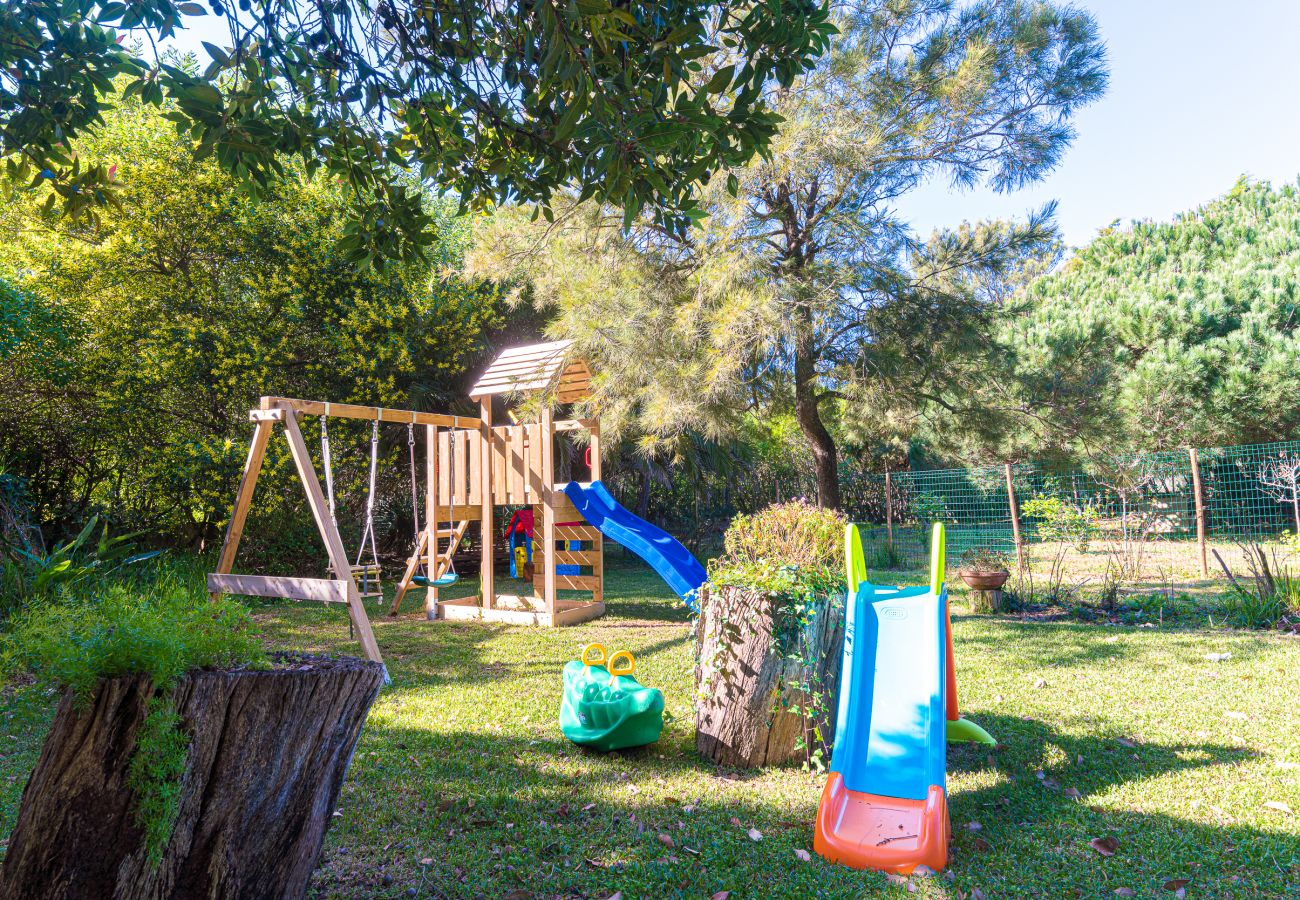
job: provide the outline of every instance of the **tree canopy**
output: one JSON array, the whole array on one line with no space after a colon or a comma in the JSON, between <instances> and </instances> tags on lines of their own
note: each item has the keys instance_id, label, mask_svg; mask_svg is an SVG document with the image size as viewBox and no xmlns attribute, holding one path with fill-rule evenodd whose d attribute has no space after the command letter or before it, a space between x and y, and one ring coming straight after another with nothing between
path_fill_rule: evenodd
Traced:
<instances>
[{"instance_id":1,"label":"tree canopy","mask_svg":"<svg viewBox=\"0 0 1300 900\"><path fill-rule=\"evenodd\" d=\"M211 159L197 162L162 110L132 99L106 114L105 124L83 142L82 156L97 165L116 166L121 178L117 207L105 211L99 227L68 219L48 221L31 195L19 188L0 201L0 275L21 291L0 291L0 459L8 471L25 478L44 522L68 525L97 510L126 525L197 542L210 535L228 513L231 493L246 452L247 411L260 394L318 397L393 406L445 409L464 394L458 378L484 349L485 336L502 325L502 309L494 291L469 285L454 276L468 224L454 219L455 205L428 201L427 214L440 224L430 263L398 263L379 271L352 264L336 250L348 201L345 187L321 175L274 183L260 203L249 203L235 180ZM258 514L276 513L278 478L291 475L285 460L272 459ZM361 466L347 449L362 437L339 425L340 489Z\"/></svg>"},{"instance_id":2,"label":"tree canopy","mask_svg":"<svg viewBox=\"0 0 1300 900\"><path fill-rule=\"evenodd\" d=\"M1050 275L1034 280L1026 290L1021 314L1006 317L998 341L1010 370L1004 383L1025 409L1041 413L1041 427L1029 429L1028 451L1155 450L1293 439L1300 425L1300 288L1300 193L1294 184L1277 188L1243 179L1226 195L1167 223L1137 222L1126 228L1110 227Z\"/></svg>"},{"instance_id":3,"label":"tree canopy","mask_svg":"<svg viewBox=\"0 0 1300 900\"><path fill-rule=\"evenodd\" d=\"M815 0L674 0L630 7L607 0L500 2L431 0L24 0L0 4L0 152L12 177L29 180L49 206L80 214L113 202L115 186L108 167L77 155L78 142L99 123L116 95L158 105L168 100L167 117L194 143L196 158L214 158L227 173L263 187L285 174L286 156L345 180L357 191L344 247L357 259L380 259L417 252L431 241L421 193L401 173L412 172L471 201L547 203L563 187L637 213L646 207L667 227L681 232L695 210L696 183L721 169L744 163L771 141L779 120L768 102L768 85L787 85L821 53L831 30L825 6ZM199 72L158 53L156 40L173 36L192 17L210 14L224 18L230 38L223 46L204 44L211 61Z\"/></svg>"},{"instance_id":4,"label":"tree canopy","mask_svg":"<svg viewBox=\"0 0 1300 900\"><path fill-rule=\"evenodd\" d=\"M1050 171L1072 139L1071 116L1103 91L1108 75L1094 20L1074 7L1014 0L864 0L837 8L831 50L815 68L769 96L785 122L768 155L712 181L700 196L709 217L684 237L643 219L626 233L617 212L591 204L572 207L555 226L527 227L521 217L495 216L470 259L478 271L525 282L536 299L556 310L555 332L575 337L607 374L599 400L623 418L634 418L651 431L734 427L737 412L753 407L793 412L813 453L821 502L839 503L837 420L861 419L889 406L875 395L924 392L940 398L940 385L956 376L948 357L964 346L986 341L994 313L1007 291L1055 240L1048 208L1022 222L969 224L919 240L897 213L896 199L929 178L946 178L957 188L982 182L1011 191Z\"/></svg>"}]
</instances>

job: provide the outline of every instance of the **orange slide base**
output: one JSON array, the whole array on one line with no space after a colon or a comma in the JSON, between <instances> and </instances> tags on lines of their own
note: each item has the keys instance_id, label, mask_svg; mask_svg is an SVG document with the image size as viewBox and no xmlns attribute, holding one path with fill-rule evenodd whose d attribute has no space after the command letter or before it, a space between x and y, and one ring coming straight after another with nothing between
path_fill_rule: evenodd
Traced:
<instances>
[{"instance_id":1,"label":"orange slide base","mask_svg":"<svg viewBox=\"0 0 1300 900\"><path fill-rule=\"evenodd\" d=\"M846 788L840 773L831 773L825 786L817 814L814 839L814 850L828 860L857 868L867 868L908 875L920 864L939 872L946 864L950 830L948 809L944 789L937 785L930 786L926 800L920 801L887 797L852 791Z\"/></svg>"}]
</instances>

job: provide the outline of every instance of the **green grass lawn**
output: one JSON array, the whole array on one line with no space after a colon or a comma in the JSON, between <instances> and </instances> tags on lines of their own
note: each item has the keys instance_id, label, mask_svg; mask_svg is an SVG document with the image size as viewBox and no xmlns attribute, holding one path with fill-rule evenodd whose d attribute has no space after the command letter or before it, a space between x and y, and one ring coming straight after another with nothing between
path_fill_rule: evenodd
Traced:
<instances>
[{"instance_id":1,"label":"green grass lawn","mask_svg":"<svg viewBox=\"0 0 1300 900\"><path fill-rule=\"evenodd\" d=\"M698 760L693 749L693 659L687 612L652 573L614 557L609 575L606 618L559 631L425 622L415 595L399 620L389 620L372 606L377 636L394 681L373 707L328 838L313 892L324 897L708 897L725 890L733 897L980 897L1172 897L1183 879L1186 897L1300 897L1300 641L1278 635L1047 623L957 615L954 624L962 710L1002 741L997 749L961 747L950 749L948 784L955 837L948 871L900 883L807 858L823 776L791 767L749 772L719 770ZM625 754L597 755L571 745L558 732L560 670L587 642L635 652L641 681L664 690L671 719L658 745ZM53 707L53 695L31 686L8 690L0 720L0 834L8 834ZM269 639L279 647L355 653L342 609L287 603L258 608ZM1119 844L1113 856L1103 857L1088 842L1109 837ZM454 592L472 593L476 583L464 578ZM1227 661L1207 662L1208 653L1232 653Z\"/></svg>"}]
</instances>

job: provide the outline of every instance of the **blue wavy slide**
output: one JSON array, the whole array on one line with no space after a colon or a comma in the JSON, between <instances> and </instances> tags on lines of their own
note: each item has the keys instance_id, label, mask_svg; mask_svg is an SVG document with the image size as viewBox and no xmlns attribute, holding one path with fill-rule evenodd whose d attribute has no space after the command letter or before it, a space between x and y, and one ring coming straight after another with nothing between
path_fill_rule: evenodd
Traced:
<instances>
[{"instance_id":1,"label":"blue wavy slide","mask_svg":"<svg viewBox=\"0 0 1300 900\"><path fill-rule=\"evenodd\" d=\"M608 538L628 548L645 560L688 606L693 611L697 611L696 593L708 578L705 569L682 544L666 532L636 516L619 504L600 480L587 483L569 482L563 490L586 521Z\"/></svg>"}]
</instances>

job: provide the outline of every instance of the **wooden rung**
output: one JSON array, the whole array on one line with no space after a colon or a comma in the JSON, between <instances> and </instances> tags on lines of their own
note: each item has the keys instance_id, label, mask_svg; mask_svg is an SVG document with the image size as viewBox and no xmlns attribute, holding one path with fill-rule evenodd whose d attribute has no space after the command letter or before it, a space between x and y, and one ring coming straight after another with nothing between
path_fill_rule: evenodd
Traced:
<instances>
[{"instance_id":1,"label":"wooden rung","mask_svg":"<svg viewBox=\"0 0 1300 900\"><path fill-rule=\"evenodd\" d=\"M207 577L207 585L209 593L224 593L248 596L255 596L343 603L347 602L348 580L300 578L276 576L241 575L210 573Z\"/></svg>"},{"instance_id":2,"label":"wooden rung","mask_svg":"<svg viewBox=\"0 0 1300 900\"><path fill-rule=\"evenodd\" d=\"M580 525L573 526L567 525L560 525L555 528L556 540L563 540L593 541L599 539L600 533L595 527Z\"/></svg>"},{"instance_id":3,"label":"wooden rung","mask_svg":"<svg viewBox=\"0 0 1300 900\"><path fill-rule=\"evenodd\" d=\"M555 557L555 562L560 565L575 565L592 566L596 565L601 555L600 551L590 550L565 550L556 550Z\"/></svg>"},{"instance_id":4,"label":"wooden rung","mask_svg":"<svg viewBox=\"0 0 1300 900\"><path fill-rule=\"evenodd\" d=\"M555 580L557 589L595 591L601 587L601 578L597 576L572 576L560 575L556 573Z\"/></svg>"}]
</instances>

